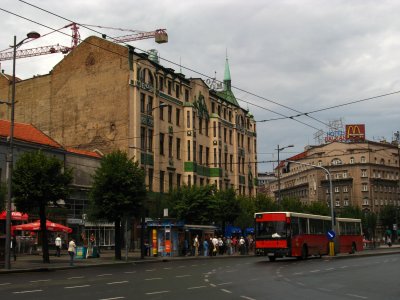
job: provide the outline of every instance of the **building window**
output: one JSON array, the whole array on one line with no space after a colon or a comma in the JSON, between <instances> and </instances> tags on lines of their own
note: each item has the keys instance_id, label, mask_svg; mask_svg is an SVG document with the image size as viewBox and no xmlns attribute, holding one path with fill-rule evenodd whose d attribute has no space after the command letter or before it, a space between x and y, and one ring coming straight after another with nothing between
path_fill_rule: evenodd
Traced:
<instances>
[{"instance_id":1,"label":"building window","mask_svg":"<svg viewBox=\"0 0 400 300\"><path fill-rule=\"evenodd\" d=\"M218 136L221 140L222 132L221 122L218 122Z\"/></svg>"},{"instance_id":2,"label":"building window","mask_svg":"<svg viewBox=\"0 0 400 300\"><path fill-rule=\"evenodd\" d=\"M140 109L141 113L146 113L145 99L145 95L144 93L140 93Z\"/></svg>"},{"instance_id":3,"label":"building window","mask_svg":"<svg viewBox=\"0 0 400 300\"><path fill-rule=\"evenodd\" d=\"M146 150L145 147L145 135L146 129L145 127L141 127L140 130L141 146L141 150Z\"/></svg>"},{"instance_id":4,"label":"building window","mask_svg":"<svg viewBox=\"0 0 400 300\"><path fill-rule=\"evenodd\" d=\"M162 112L164 112L162 104L163 106L164 103L160 101L160 108L159 106L160 114L160 120L164 120L164 113Z\"/></svg>"},{"instance_id":5,"label":"building window","mask_svg":"<svg viewBox=\"0 0 400 300\"><path fill-rule=\"evenodd\" d=\"M171 95L172 93L172 82L169 80L168 79L167 86L168 90L168 94Z\"/></svg>"},{"instance_id":6,"label":"building window","mask_svg":"<svg viewBox=\"0 0 400 300\"><path fill-rule=\"evenodd\" d=\"M340 188L339 187L335 187L335 193L339 193L340 192Z\"/></svg>"},{"instance_id":7,"label":"building window","mask_svg":"<svg viewBox=\"0 0 400 300\"><path fill-rule=\"evenodd\" d=\"M229 130L229 144L233 145L232 144L232 130Z\"/></svg>"},{"instance_id":8,"label":"building window","mask_svg":"<svg viewBox=\"0 0 400 300\"><path fill-rule=\"evenodd\" d=\"M202 134L203 130L202 126L203 124L202 120L203 122L202 118L199 118L199 133Z\"/></svg>"},{"instance_id":9,"label":"building window","mask_svg":"<svg viewBox=\"0 0 400 300\"><path fill-rule=\"evenodd\" d=\"M164 181L165 171L160 171L160 189L159 189L162 194L164 191Z\"/></svg>"},{"instance_id":10,"label":"building window","mask_svg":"<svg viewBox=\"0 0 400 300\"><path fill-rule=\"evenodd\" d=\"M196 162L197 158L196 159L196 154L197 146L195 141L193 141L193 161Z\"/></svg>"},{"instance_id":11,"label":"building window","mask_svg":"<svg viewBox=\"0 0 400 300\"><path fill-rule=\"evenodd\" d=\"M228 170L228 153L225 152L224 157L224 169L227 170Z\"/></svg>"},{"instance_id":12,"label":"building window","mask_svg":"<svg viewBox=\"0 0 400 300\"><path fill-rule=\"evenodd\" d=\"M168 122L171 123L172 123L172 106L170 105L168 105Z\"/></svg>"},{"instance_id":13,"label":"building window","mask_svg":"<svg viewBox=\"0 0 400 300\"><path fill-rule=\"evenodd\" d=\"M205 122L205 135L208 136L209 136L209 122L207 119Z\"/></svg>"},{"instance_id":14,"label":"building window","mask_svg":"<svg viewBox=\"0 0 400 300\"><path fill-rule=\"evenodd\" d=\"M210 151L209 147L206 147L206 164L208 167L209 163L209 151L210 153L209 149Z\"/></svg>"},{"instance_id":15,"label":"building window","mask_svg":"<svg viewBox=\"0 0 400 300\"><path fill-rule=\"evenodd\" d=\"M347 178L347 172L343 172L342 176L343 178Z\"/></svg>"},{"instance_id":16,"label":"building window","mask_svg":"<svg viewBox=\"0 0 400 300\"><path fill-rule=\"evenodd\" d=\"M228 142L227 141L227 130L224 126L224 143Z\"/></svg>"},{"instance_id":17,"label":"building window","mask_svg":"<svg viewBox=\"0 0 400 300\"><path fill-rule=\"evenodd\" d=\"M173 137L171 136L169 136L168 149L168 154L169 158L172 158L173 146Z\"/></svg>"},{"instance_id":18,"label":"building window","mask_svg":"<svg viewBox=\"0 0 400 300\"><path fill-rule=\"evenodd\" d=\"M346 193L348 192L348 186L343 186L343 192Z\"/></svg>"},{"instance_id":19,"label":"building window","mask_svg":"<svg viewBox=\"0 0 400 300\"><path fill-rule=\"evenodd\" d=\"M366 159L363 155L361 158L361 163L366 163Z\"/></svg>"},{"instance_id":20,"label":"building window","mask_svg":"<svg viewBox=\"0 0 400 300\"><path fill-rule=\"evenodd\" d=\"M362 191L368 191L368 184L367 183L363 183L362 186Z\"/></svg>"},{"instance_id":21,"label":"building window","mask_svg":"<svg viewBox=\"0 0 400 300\"><path fill-rule=\"evenodd\" d=\"M217 132L217 126L215 120L213 123L213 136L215 139L217 135L216 130Z\"/></svg>"},{"instance_id":22,"label":"building window","mask_svg":"<svg viewBox=\"0 0 400 300\"><path fill-rule=\"evenodd\" d=\"M148 100L147 109L149 110L149 114L153 115L152 114L153 102L153 98L152 96L148 96Z\"/></svg>"},{"instance_id":23,"label":"building window","mask_svg":"<svg viewBox=\"0 0 400 300\"><path fill-rule=\"evenodd\" d=\"M368 177L367 174L367 170L366 169L362 169L361 172L361 177L366 178L364 177Z\"/></svg>"},{"instance_id":24,"label":"building window","mask_svg":"<svg viewBox=\"0 0 400 300\"><path fill-rule=\"evenodd\" d=\"M344 199L344 206L349 206L349 200L348 199Z\"/></svg>"},{"instance_id":25,"label":"building window","mask_svg":"<svg viewBox=\"0 0 400 300\"><path fill-rule=\"evenodd\" d=\"M176 95L175 95L178 100L180 96L180 88L178 84L176 84L175 89Z\"/></svg>"},{"instance_id":26,"label":"building window","mask_svg":"<svg viewBox=\"0 0 400 300\"><path fill-rule=\"evenodd\" d=\"M150 129L148 131L147 141L148 139L147 148L148 146L148 151L153 152L153 131L154 130Z\"/></svg>"},{"instance_id":27,"label":"building window","mask_svg":"<svg viewBox=\"0 0 400 300\"><path fill-rule=\"evenodd\" d=\"M191 186L191 175L188 175L188 182L187 183L190 188Z\"/></svg>"},{"instance_id":28,"label":"building window","mask_svg":"<svg viewBox=\"0 0 400 300\"><path fill-rule=\"evenodd\" d=\"M202 166L203 162L203 145L199 145L199 162Z\"/></svg>"},{"instance_id":29,"label":"building window","mask_svg":"<svg viewBox=\"0 0 400 300\"><path fill-rule=\"evenodd\" d=\"M187 111L187 128L190 128L190 122L191 118L190 117L190 111Z\"/></svg>"},{"instance_id":30,"label":"building window","mask_svg":"<svg viewBox=\"0 0 400 300\"><path fill-rule=\"evenodd\" d=\"M176 125L179 126L180 126L180 109L177 108L176 111Z\"/></svg>"},{"instance_id":31,"label":"building window","mask_svg":"<svg viewBox=\"0 0 400 300\"><path fill-rule=\"evenodd\" d=\"M176 140L176 157L177 159L181 159L181 140L182 139L178 138Z\"/></svg>"},{"instance_id":32,"label":"building window","mask_svg":"<svg viewBox=\"0 0 400 300\"><path fill-rule=\"evenodd\" d=\"M215 113L215 104L213 101L211 104L211 112L214 113Z\"/></svg>"},{"instance_id":33,"label":"building window","mask_svg":"<svg viewBox=\"0 0 400 300\"><path fill-rule=\"evenodd\" d=\"M331 162L332 165L341 165L342 163L342 161L338 158L334 158Z\"/></svg>"},{"instance_id":34,"label":"building window","mask_svg":"<svg viewBox=\"0 0 400 300\"><path fill-rule=\"evenodd\" d=\"M351 157L350 160L351 161L348 163L353 164L355 163L355 161L354 157Z\"/></svg>"},{"instance_id":35,"label":"building window","mask_svg":"<svg viewBox=\"0 0 400 300\"><path fill-rule=\"evenodd\" d=\"M219 168L223 167L222 166L222 152L220 148L218 151L218 156Z\"/></svg>"},{"instance_id":36,"label":"building window","mask_svg":"<svg viewBox=\"0 0 400 300\"><path fill-rule=\"evenodd\" d=\"M218 149L214 148L214 167L217 167L217 150Z\"/></svg>"},{"instance_id":37,"label":"building window","mask_svg":"<svg viewBox=\"0 0 400 300\"><path fill-rule=\"evenodd\" d=\"M148 171L148 185L149 191L153 191L153 176L154 178L153 173L154 173L153 169L149 168Z\"/></svg>"},{"instance_id":38,"label":"building window","mask_svg":"<svg viewBox=\"0 0 400 300\"><path fill-rule=\"evenodd\" d=\"M159 140L160 144L159 149L159 153L160 155L164 155L164 135L165 134L161 133L159 135Z\"/></svg>"},{"instance_id":39,"label":"building window","mask_svg":"<svg viewBox=\"0 0 400 300\"><path fill-rule=\"evenodd\" d=\"M230 154L230 171L233 172L233 156L234 155Z\"/></svg>"},{"instance_id":40,"label":"building window","mask_svg":"<svg viewBox=\"0 0 400 300\"><path fill-rule=\"evenodd\" d=\"M200 178L200 186L204 186L204 178Z\"/></svg>"},{"instance_id":41,"label":"building window","mask_svg":"<svg viewBox=\"0 0 400 300\"><path fill-rule=\"evenodd\" d=\"M361 205L369 205L369 199L367 198L363 198L363 204Z\"/></svg>"},{"instance_id":42,"label":"building window","mask_svg":"<svg viewBox=\"0 0 400 300\"><path fill-rule=\"evenodd\" d=\"M190 141L187 141L187 156L189 158L187 158L189 162L191 159L191 150Z\"/></svg>"},{"instance_id":43,"label":"building window","mask_svg":"<svg viewBox=\"0 0 400 300\"><path fill-rule=\"evenodd\" d=\"M177 183L176 183L178 188L180 188L181 184L181 174L177 174Z\"/></svg>"},{"instance_id":44,"label":"building window","mask_svg":"<svg viewBox=\"0 0 400 300\"><path fill-rule=\"evenodd\" d=\"M247 140L248 151L250 154L251 146L250 137L248 137Z\"/></svg>"},{"instance_id":45,"label":"building window","mask_svg":"<svg viewBox=\"0 0 400 300\"><path fill-rule=\"evenodd\" d=\"M187 89L185 89L185 102L189 102L189 90Z\"/></svg>"},{"instance_id":46,"label":"building window","mask_svg":"<svg viewBox=\"0 0 400 300\"><path fill-rule=\"evenodd\" d=\"M164 78L163 77L159 77L159 89L160 91L164 91Z\"/></svg>"},{"instance_id":47,"label":"building window","mask_svg":"<svg viewBox=\"0 0 400 300\"><path fill-rule=\"evenodd\" d=\"M173 189L173 173L169 172L169 191L170 193Z\"/></svg>"},{"instance_id":48,"label":"building window","mask_svg":"<svg viewBox=\"0 0 400 300\"><path fill-rule=\"evenodd\" d=\"M228 114L229 118L229 122L232 122L232 113L230 110Z\"/></svg>"},{"instance_id":49,"label":"building window","mask_svg":"<svg viewBox=\"0 0 400 300\"><path fill-rule=\"evenodd\" d=\"M340 200L335 200L335 205L336 207L340 207Z\"/></svg>"},{"instance_id":50,"label":"building window","mask_svg":"<svg viewBox=\"0 0 400 300\"><path fill-rule=\"evenodd\" d=\"M223 108L223 117L225 121L226 119L226 108Z\"/></svg>"}]
</instances>

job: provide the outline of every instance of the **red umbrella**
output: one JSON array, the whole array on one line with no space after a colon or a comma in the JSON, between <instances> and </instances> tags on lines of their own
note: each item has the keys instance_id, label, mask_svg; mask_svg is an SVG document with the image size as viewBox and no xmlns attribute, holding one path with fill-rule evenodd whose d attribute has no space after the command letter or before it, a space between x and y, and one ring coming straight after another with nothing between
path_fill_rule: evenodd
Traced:
<instances>
[{"instance_id":1,"label":"red umbrella","mask_svg":"<svg viewBox=\"0 0 400 300\"><path fill-rule=\"evenodd\" d=\"M12 230L17 231L15 230L28 231L39 231L40 229L40 220L38 220L32 223L18 225L12 226ZM72 229L66 226L52 222L48 220L46 220L46 227L48 231L61 232L71 233Z\"/></svg>"},{"instance_id":2,"label":"red umbrella","mask_svg":"<svg viewBox=\"0 0 400 300\"><path fill-rule=\"evenodd\" d=\"M11 220L22 221L27 221L28 219L28 214L24 214L20 212L13 211L12 213L11 211ZM0 220L5 219L6 219L6 211L2 211L1 213L0 211Z\"/></svg>"}]
</instances>

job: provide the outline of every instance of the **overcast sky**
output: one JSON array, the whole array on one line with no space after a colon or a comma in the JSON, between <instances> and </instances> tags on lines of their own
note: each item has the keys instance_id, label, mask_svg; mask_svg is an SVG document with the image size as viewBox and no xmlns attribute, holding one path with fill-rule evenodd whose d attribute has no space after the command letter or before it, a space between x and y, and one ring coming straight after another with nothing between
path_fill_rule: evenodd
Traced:
<instances>
[{"instance_id":1,"label":"overcast sky","mask_svg":"<svg viewBox=\"0 0 400 300\"><path fill-rule=\"evenodd\" d=\"M281 158L286 158L302 151L305 146L315 144L314 135L318 129L328 130L326 124L333 120L342 118L344 124L365 124L367 138L373 140L384 138L390 142L394 132L400 130L399 118L400 114L399 102L400 92L400 1L334 0L330 1L214 0L111 0L73 0L65 1L42 0L25 1L77 23L145 31L166 28L169 36L169 43L158 45L152 39L129 43L142 50L157 49L162 57L178 65L161 60L161 64L179 71L179 62L186 77L201 77L206 79L202 74L222 80L226 53L229 59L233 90L241 106L249 109L257 121L270 120L258 123L258 161L271 161L277 159L277 145L285 146L293 143L296 147L281 151ZM17 0L1 0L0 5L0 50L8 48L16 34L19 41L31 30L46 34L52 30L42 26L3 11L3 9L55 29L63 28L68 21L42 11ZM17 60L17 76L25 79L37 74L47 74L57 62L62 59L61 53ZM27 48L58 44L67 46L71 45L71 29L62 30L66 35L56 32L22 46ZM296 118L284 118L390 93L396 94L318 112ZM270 171L277 163L262 163L258 165L259 171ZM130 33L94 28L111 36L125 35ZM1 62L1 67L8 74L12 73L12 61ZM100 34L81 28L81 38ZM194 73L184 67L200 72Z\"/></svg>"}]
</instances>

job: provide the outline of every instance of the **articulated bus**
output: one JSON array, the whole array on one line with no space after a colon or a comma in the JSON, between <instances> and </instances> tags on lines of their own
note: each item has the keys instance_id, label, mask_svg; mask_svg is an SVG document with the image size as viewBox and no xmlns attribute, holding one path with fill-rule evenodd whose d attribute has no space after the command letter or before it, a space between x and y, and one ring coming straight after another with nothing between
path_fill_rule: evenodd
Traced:
<instances>
[{"instance_id":1,"label":"articulated bus","mask_svg":"<svg viewBox=\"0 0 400 300\"><path fill-rule=\"evenodd\" d=\"M314 255L320 256L329 254L329 245L328 232L331 228L331 217L318 215L290 212L259 212L255 214L255 255L268 256L269 260L273 262L276 258L285 257L296 257L300 259L305 259L309 256ZM352 253L363 250L363 246L362 227L360 219L340 218L336 218L335 235L335 253Z\"/></svg>"}]
</instances>

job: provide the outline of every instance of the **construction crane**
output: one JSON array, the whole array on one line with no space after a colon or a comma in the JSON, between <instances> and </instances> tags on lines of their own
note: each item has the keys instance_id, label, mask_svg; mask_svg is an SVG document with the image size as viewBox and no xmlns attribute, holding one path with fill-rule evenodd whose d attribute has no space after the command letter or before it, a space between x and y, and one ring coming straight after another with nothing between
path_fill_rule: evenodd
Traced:
<instances>
[{"instance_id":1,"label":"construction crane","mask_svg":"<svg viewBox=\"0 0 400 300\"><path fill-rule=\"evenodd\" d=\"M71 47L58 45L45 46L27 49L18 49L16 52L16 59L23 58L44 55L58 53L67 54L78 46L80 39L79 27L77 23L72 23L60 28L63 29L71 26L72 33L71 38L72 36ZM137 33L132 34L109 39L116 43L123 43L140 40L154 38L156 43L164 43L168 42L168 37L166 29L158 29L153 31L147 32L139 32L131 30L118 28L107 27L91 25L85 25L88 26L112 29L126 31L131 31ZM0 61L13 60L13 51L9 52L0 52ZM107 38L107 36L103 34L103 38Z\"/></svg>"}]
</instances>

